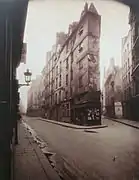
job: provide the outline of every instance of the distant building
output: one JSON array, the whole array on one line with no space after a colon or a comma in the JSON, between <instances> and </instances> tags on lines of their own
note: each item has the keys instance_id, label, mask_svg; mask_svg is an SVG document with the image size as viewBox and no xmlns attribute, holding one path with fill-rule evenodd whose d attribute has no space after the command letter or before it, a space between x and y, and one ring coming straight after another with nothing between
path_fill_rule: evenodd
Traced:
<instances>
[{"instance_id":1,"label":"distant building","mask_svg":"<svg viewBox=\"0 0 139 180\"><path fill-rule=\"evenodd\" d=\"M113 57L110 61L110 64L108 69L106 73L105 81L104 85L104 89L105 95L104 93L105 109L105 115L109 117L114 117L118 118L123 116L122 103L122 69L115 65Z\"/></svg>"},{"instance_id":2,"label":"distant building","mask_svg":"<svg viewBox=\"0 0 139 180\"><path fill-rule=\"evenodd\" d=\"M92 2L89 8L87 2L81 15L79 22L73 22L69 27L68 35L62 32L56 34L56 44L51 51L51 55L49 59L47 59L47 63L43 71L43 75L44 79L45 89L43 94L45 99L45 110L47 118L52 119L80 124L101 124L101 117L100 110L101 112L100 95L100 73L99 64L100 42L100 38L101 18Z\"/></svg>"},{"instance_id":3,"label":"distant building","mask_svg":"<svg viewBox=\"0 0 139 180\"><path fill-rule=\"evenodd\" d=\"M27 112L28 115L37 116L42 116L43 114L42 108L43 102L43 96L44 88L43 79L41 75L38 75L35 80L32 80L32 83L28 92L28 97Z\"/></svg>"}]
</instances>

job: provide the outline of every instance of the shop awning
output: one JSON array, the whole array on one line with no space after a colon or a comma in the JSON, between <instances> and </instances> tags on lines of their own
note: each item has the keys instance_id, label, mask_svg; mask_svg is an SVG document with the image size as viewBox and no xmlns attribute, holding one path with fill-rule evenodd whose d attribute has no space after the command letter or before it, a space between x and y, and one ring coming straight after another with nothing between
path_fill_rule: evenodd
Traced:
<instances>
[{"instance_id":1,"label":"shop awning","mask_svg":"<svg viewBox=\"0 0 139 180\"><path fill-rule=\"evenodd\" d=\"M94 107L99 108L100 108L101 104L100 102L84 102L86 103L75 104L72 106L72 110L73 109L86 108L84 107L89 108L96 108Z\"/></svg>"}]
</instances>

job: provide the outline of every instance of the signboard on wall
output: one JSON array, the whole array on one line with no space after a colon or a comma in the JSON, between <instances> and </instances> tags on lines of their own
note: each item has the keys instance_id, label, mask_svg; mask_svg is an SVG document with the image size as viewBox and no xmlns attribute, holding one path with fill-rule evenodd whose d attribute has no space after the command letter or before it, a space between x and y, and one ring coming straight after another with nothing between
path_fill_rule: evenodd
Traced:
<instances>
[{"instance_id":1,"label":"signboard on wall","mask_svg":"<svg viewBox=\"0 0 139 180\"><path fill-rule=\"evenodd\" d=\"M22 51L21 58L21 63L22 63L26 64L26 60L27 48L27 43L23 43Z\"/></svg>"}]
</instances>

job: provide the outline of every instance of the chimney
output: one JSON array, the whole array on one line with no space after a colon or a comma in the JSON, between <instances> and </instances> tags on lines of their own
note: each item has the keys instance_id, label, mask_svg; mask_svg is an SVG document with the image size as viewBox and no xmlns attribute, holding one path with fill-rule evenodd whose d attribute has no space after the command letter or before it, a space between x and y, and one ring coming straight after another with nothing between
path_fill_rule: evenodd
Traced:
<instances>
[{"instance_id":1,"label":"chimney","mask_svg":"<svg viewBox=\"0 0 139 180\"><path fill-rule=\"evenodd\" d=\"M59 45L57 44L62 45L63 45L67 38L67 34L66 34L63 32L58 32L56 35L56 45Z\"/></svg>"},{"instance_id":2,"label":"chimney","mask_svg":"<svg viewBox=\"0 0 139 180\"><path fill-rule=\"evenodd\" d=\"M48 51L46 54L46 66L51 57L51 51Z\"/></svg>"}]
</instances>

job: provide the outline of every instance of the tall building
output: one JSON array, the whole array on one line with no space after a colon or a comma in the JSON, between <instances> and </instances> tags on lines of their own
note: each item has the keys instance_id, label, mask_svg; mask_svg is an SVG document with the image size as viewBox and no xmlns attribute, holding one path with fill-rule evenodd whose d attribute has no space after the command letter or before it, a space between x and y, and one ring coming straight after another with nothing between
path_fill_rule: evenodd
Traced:
<instances>
[{"instance_id":1,"label":"tall building","mask_svg":"<svg viewBox=\"0 0 139 180\"><path fill-rule=\"evenodd\" d=\"M105 114L106 116L111 117L118 118L123 116L122 103L122 69L119 67L115 65L114 58L112 58L111 60L110 58L110 63L105 76L104 91L105 95L104 93Z\"/></svg>"},{"instance_id":2,"label":"tall building","mask_svg":"<svg viewBox=\"0 0 139 180\"><path fill-rule=\"evenodd\" d=\"M101 124L101 117L100 112L101 108L100 99L100 83L99 54L100 50L99 47L100 39L101 17L92 3L88 6L86 2L84 9L81 14L79 22L74 22L69 25L69 29L68 34L61 33L57 33L55 51L51 52L51 57L48 62L45 68L46 69L45 78L45 96L46 116L51 119L82 124Z\"/></svg>"},{"instance_id":3,"label":"tall building","mask_svg":"<svg viewBox=\"0 0 139 180\"><path fill-rule=\"evenodd\" d=\"M132 88L133 88L132 92L131 109L132 116L132 120L137 120L138 122L139 116L138 110L139 102L139 15L138 8L136 7L131 7L130 10L129 19L129 23L131 27L131 37L132 55L132 74L133 84Z\"/></svg>"},{"instance_id":4,"label":"tall building","mask_svg":"<svg viewBox=\"0 0 139 180\"><path fill-rule=\"evenodd\" d=\"M123 104L123 114L124 118L131 119L132 119L132 115L131 111L132 109L131 98L133 94L133 88L132 71L132 53L131 36L131 29L128 33L128 35L123 38L122 41L122 74L123 90L123 96L122 100Z\"/></svg>"}]
</instances>

